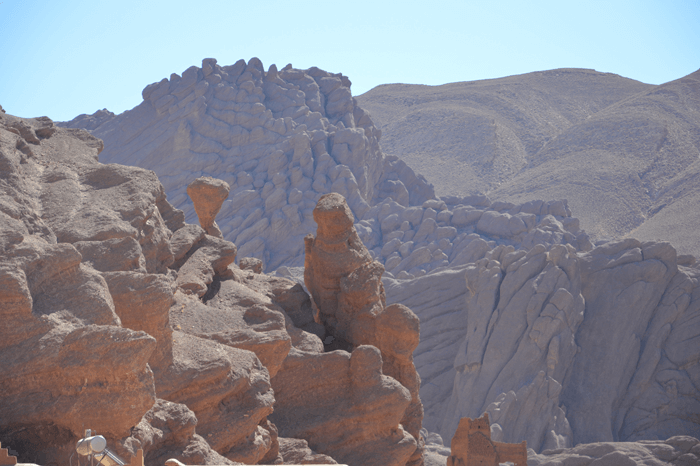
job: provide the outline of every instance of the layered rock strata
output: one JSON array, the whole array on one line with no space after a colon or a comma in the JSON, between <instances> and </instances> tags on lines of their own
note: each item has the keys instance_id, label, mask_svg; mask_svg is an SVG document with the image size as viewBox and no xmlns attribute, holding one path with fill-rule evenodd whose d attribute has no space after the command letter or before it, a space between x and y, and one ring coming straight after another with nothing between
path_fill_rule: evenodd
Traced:
<instances>
[{"instance_id":1,"label":"layered rock strata","mask_svg":"<svg viewBox=\"0 0 700 466\"><path fill-rule=\"evenodd\" d=\"M387 319L402 318L412 333L404 344L401 335L389 333L374 346L361 345L352 352L324 352L325 327L314 320L312 302L301 286L291 281L263 274L258 260L243 260L244 269L235 265L237 246L215 235L211 196L197 196L198 189L222 188L216 180L195 181L192 192L204 227L184 224L183 213L170 206L154 173L142 169L100 164L96 159L102 143L82 130L55 128L48 119L23 120L3 115L0 125L1 202L0 311L5 324L0 329L0 440L17 450L22 461L66 463L87 427L106 438L110 449L126 459L142 450L148 466L173 458L186 464L283 463L286 456L309 458L331 463L337 459L349 464L405 465L417 453L417 440L403 428L419 430L414 407L418 381L397 373L409 367L406 357L418 341L417 322L407 309L384 310ZM358 290L360 277L347 283ZM280 448L279 434L286 439Z\"/></svg>"}]
</instances>

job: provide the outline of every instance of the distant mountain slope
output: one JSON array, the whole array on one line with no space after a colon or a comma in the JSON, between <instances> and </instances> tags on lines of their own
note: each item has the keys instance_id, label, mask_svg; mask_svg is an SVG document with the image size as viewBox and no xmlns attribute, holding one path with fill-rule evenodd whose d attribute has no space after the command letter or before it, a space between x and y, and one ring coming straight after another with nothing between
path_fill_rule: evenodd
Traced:
<instances>
[{"instance_id":1,"label":"distant mountain slope","mask_svg":"<svg viewBox=\"0 0 700 466\"><path fill-rule=\"evenodd\" d=\"M555 196L568 198L571 207L583 222L582 226L595 237L632 235L641 239L662 239L672 241L681 253L699 255L700 239L697 233L700 221L696 206L700 193L700 71L683 78L658 86L606 108L568 129L546 144L536 155L528 167L512 180L492 191L492 196L522 202L532 197Z\"/></svg>"},{"instance_id":2,"label":"distant mountain slope","mask_svg":"<svg viewBox=\"0 0 700 466\"><path fill-rule=\"evenodd\" d=\"M464 194L480 191L495 199L520 202L536 199L566 198L588 232L596 239L630 234L643 239L669 239L682 253L700 255L700 240L695 232L700 225L700 216L689 208L699 194L700 88L698 73L656 87L611 74L579 69L559 69L491 80L449 84L441 86L393 85L380 86L356 98L358 103L370 112L383 133L381 144L387 154L399 156L435 185L437 195ZM669 232L668 224L679 224Z\"/></svg>"},{"instance_id":3,"label":"distant mountain slope","mask_svg":"<svg viewBox=\"0 0 700 466\"><path fill-rule=\"evenodd\" d=\"M549 140L607 106L652 87L620 76L581 69L560 69L489 80L454 83L438 86L392 84L379 86L356 98L359 104L370 112L383 133L381 144L385 153L399 156L434 184L438 195L464 195L478 191L486 192L506 182L525 168L533 157Z\"/></svg>"}]
</instances>

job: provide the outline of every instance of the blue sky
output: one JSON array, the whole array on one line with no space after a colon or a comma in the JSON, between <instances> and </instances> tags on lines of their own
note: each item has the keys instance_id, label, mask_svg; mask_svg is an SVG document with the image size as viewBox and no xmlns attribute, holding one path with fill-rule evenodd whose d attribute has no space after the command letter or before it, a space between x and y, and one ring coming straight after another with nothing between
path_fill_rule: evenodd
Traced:
<instances>
[{"instance_id":1,"label":"blue sky","mask_svg":"<svg viewBox=\"0 0 700 466\"><path fill-rule=\"evenodd\" d=\"M630 1L437 1L433 2L335 1L162 1L0 0L0 103L9 114L25 117L46 115L55 120L65 120L103 108L119 113L140 104L142 88L213 56L223 66L241 59L260 58L267 69L272 63L281 68L289 62L299 69L314 66L333 72L340 72L352 79L354 96L386 83L414 83L434 85L491 78L564 67L590 68L657 85L683 76L700 68L700 0Z\"/></svg>"}]
</instances>

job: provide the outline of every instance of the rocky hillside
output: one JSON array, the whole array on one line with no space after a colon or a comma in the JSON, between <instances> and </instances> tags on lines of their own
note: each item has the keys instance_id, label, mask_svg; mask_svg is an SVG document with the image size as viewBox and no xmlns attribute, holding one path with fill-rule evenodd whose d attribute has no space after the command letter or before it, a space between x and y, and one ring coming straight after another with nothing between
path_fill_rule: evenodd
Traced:
<instances>
[{"instance_id":1,"label":"rocky hillside","mask_svg":"<svg viewBox=\"0 0 700 466\"><path fill-rule=\"evenodd\" d=\"M84 115L62 125L87 129L106 143L100 161L140 166L156 172L174 206L184 211L188 222L197 218L185 189L190 181L202 175L214 176L228 183L233 191L222 207L220 225L225 238L239 245L242 255L262 258L268 271L283 265L301 266L303 262L302 237L315 228L311 213L320 195L333 191L344 195L356 217L364 218L372 205L389 196L405 205L420 204L434 196L432 189L400 160L382 155L378 143L380 134L368 114L354 103L348 77L316 69L300 70L287 67L278 71L274 65L266 72L258 58L222 67L213 59L205 59L201 68L193 67L144 89L142 104L116 117L104 110L90 116Z\"/></svg>"},{"instance_id":2,"label":"rocky hillside","mask_svg":"<svg viewBox=\"0 0 700 466\"><path fill-rule=\"evenodd\" d=\"M205 222L209 237L236 242L239 256L263 258L267 269L305 284L315 305L340 311L297 326L313 333L313 324L333 322L328 349L346 348L377 336L341 309L350 302L365 310L393 309L390 304L408 305L420 319L420 339L414 354L424 412L425 457L444 455L443 438L449 443L460 417L490 413L494 441L527 442L534 462L560 461L553 453L581 457L583 450L569 450L576 443L630 441L700 435L697 346L700 339L700 285L696 258L680 253L669 243L631 239L600 242L596 248L566 200L506 200L465 192L436 198L431 187L399 158L381 153L378 130L350 93L348 78L316 69L264 69L258 59L222 67L209 58L202 65L145 88L143 104L118 116L105 111L81 116L65 125L89 128L108 145L99 159L150 167L162 177L169 199L196 219L187 186L204 174L223 179L231 189L214 225ZM623 107L651 89L645 85L590 71L549 72L550 80L531 93L514 84L508 101L523 114L500 124L497 134L505 134L510 124L522 125L500 140L521 148L527 167L536 165L532 158L577 125L584 125L609 109ZM314 208L332 191L345 195L354 218L354 234L335 231L352 217L350 212L334 218L329 231L316 227ZM322 271L305 262L319 242L333 250L347 241L349 251L340 262ZM226 300L206 297L218 282L187 278L187 287L224 313ZM476 162L474 170L495 181L514 164L501 158L502 165ZM370 260L377 266L357 268L343 281L326 280L349 264ZM689 453L694 444L670 441L667 462ZM215 330L206 320L185 322L199 337ZM358 298L357 292L384 289L387 307L381 298ZM493 104L487 89L470 100ZM277 367L272 353L258 356L268 367ZM500 150L497 146L478 145L489 158ZM339 290L347 296L340 301L326 296L327 290ZM566 79L581 84L581 93L567 91ZM188 275L174 262L180 286ZM600 458L613 451L595 450ZM199 310L189 318L210 313ZM526 113L528 98L534 109ZM309 285L313 277L323 285ZM302 239L317 230L316 238Z\"/></svg>"},{"instance_id":3,"label":"rocky hillside","mask_svg":"<svg viewBox=\"0 0 700 466\"><path fill-rule=\"evenodd\" d=\"M420 433L423 413L412 353L419 341L417 317L403 305L386 305L380 279L382 269L358 239L347 203L337 193L314 209L313 216L318 222L318 237L309 237L307 263L318 275L307 280L307 287L338 305L321 305L324 319L314 322L315 307L302 287L287 279L261 274L261 261L245 257L235 266L237 247L220 237L203 214L202 226L184 223L184 214L169 203L155 173L145 169L97 162L102 142L84 130L57 128L49 118L22 119L0 113L0 406L0 444L17 452L22 463L67 464L86 428L106 437L109 448L127 461L141 449L147 466L161 465L171 457L189 464L345 463L351 465L423 465L423 443ZM223 199L206 194L228 188L223 182L201 177L189 190L200 212L217 213ZM324 212L345 214L342 229L336 227ZM333 238L354 238L351 250L336 246ZM349 328L347 316L356 316L362 327ZM342 342L344 351L335 351L334 341ZM346 255L358 255L354 262L345 261Z\"/></svg>"},{"instance_id":4,"label":"rocky hillside","mask_svg":"<svg viewBox=\"0 0 700 466\"><path fill-rule=\"evenodd\" d=\"M594 240L630 235L645 240L670 240L684 254L700 255L700 238L694 233L700 225L695 206L700 189L698 171L700 156L700 76L698 72L659 86L650 86L615 75L577 69L561 69L491 80L448 84L443 86L381 85L356 99L370 113L383 133L382 148L387 154L398 156L435 186L438 195L463 195L482 191L492 198L518 203L536 199L566 199Z\"/></svg>"}]
</instances>

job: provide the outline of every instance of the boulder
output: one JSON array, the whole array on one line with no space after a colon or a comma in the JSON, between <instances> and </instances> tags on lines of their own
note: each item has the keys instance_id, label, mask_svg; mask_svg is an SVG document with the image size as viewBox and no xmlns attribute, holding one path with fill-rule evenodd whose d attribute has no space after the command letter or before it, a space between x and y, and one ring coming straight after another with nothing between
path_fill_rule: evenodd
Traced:
<instances>
[{"instance_id":1,"label":"boulder","mask_svg":"<svg viewBox=\"0 0 700 466\"><path fill-rule=\"evenodd\" d=\"M195 432L198 421L194 413L185 405L158 399L153 406L133 429L131 435L117 444L116 452L125 460L136 454L139 449L143 450L145 464L163 464L170 459L175 459L187 464L207 464L230 465L237 464L214 451L204 438Z\"/></svg>"},{"instance_id":2,"label":"boulder","mask_svg":"<svg viewBox=\"0 0 700 466\"><path fill-rule=\"evenodd\" d=\"M351 354L344 351L313 353L292 349L279 372L272 380L272 386L275 392L275 412L269 417L278 427L280 436L305 439L314 451L331 456L334 460L350 465L405 465L416 450L416 441L399 423L411 401L410 392L394 379L382 374L382 358L379 350L371 346L359 346Z\"/></svg>"},{"instance_id":3,"label":"boulder","mask_svg":"<svg viewBox=\"0 0 700 466\"><path fill-rule=\"evenodd\" d=\"M205 232L211 236L223 239L223 235L215 221L216 216L219 212L223 201L228 197L230 190L230 186L224 181L209 177L199 177L187 186L187 192L192 201L200 223Z\"/></svg>"},{"instance_id":4,"label":"boulder","mask_svg":"<svg viewBox=\"0 0 700 466\"><path fill-rule=\"evenodd\" d=\"M197 420L197 431L216 452L233 461L255 464L264 457L272 446L272 439L269 431L260 425L271 412L274 399L270 385L268 372L252 352L224 345L177 330L173 332L173 363L156 373L156 388L158 396L166 400L185 405L195 413Z\"/></svg>"},{"instance_id":5,"label":"boulder","mask_svg":"<svg viewBox=\"0 0 700 466\"><path fill-rule=\"evenodd\" d=\"M279 454L282 456L284 463L289 464L338 464L335 460L329 456L314 452L308 445L307 441L302 439L288 438L279 438Z\"/></svg>"},{"instance_id":6,"label":"boulder","mask_svg":"<svg viewBox=\"0 0 700 466\"><path fill-rule=\"evenodd\" d=\"M228 265L235 261L237 249L233 243L211 236L207 235L203 239L196 243L185 255L180 261L185 261L179 268L176 281L176 285L186 293L196 295L200 297L206 293L209 285L214 279L215 275L223 273L227 270ZM177 266L179 262L174 265Z\"/></svg>"},{"instance_id":7,"label":"boulder","mask_svg":"<svg viewBox=\"0 0 700 466\"><path fill-rule=\"evenodd\" d=\"M159 367L172 359L172 331L170 325L169 310L173 301L172 281L164 275L127 272L106 272L102 274L106 281L115 307L115 312L119 317L123 327L139 331L143 331L157 339L156 349L149 360L150 367Z\"/></svg>"}]
</instances>

